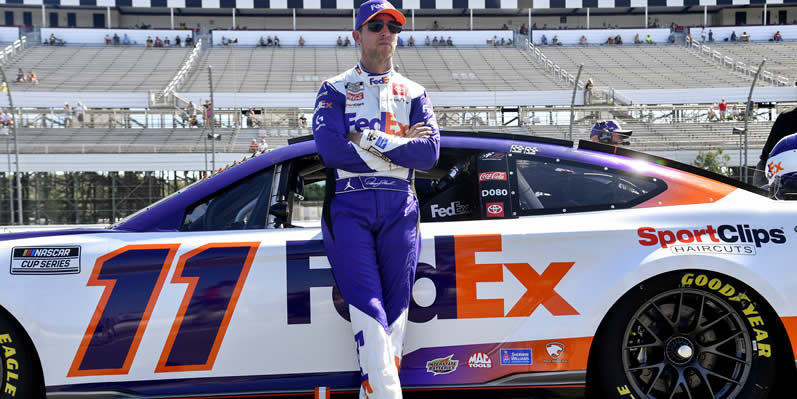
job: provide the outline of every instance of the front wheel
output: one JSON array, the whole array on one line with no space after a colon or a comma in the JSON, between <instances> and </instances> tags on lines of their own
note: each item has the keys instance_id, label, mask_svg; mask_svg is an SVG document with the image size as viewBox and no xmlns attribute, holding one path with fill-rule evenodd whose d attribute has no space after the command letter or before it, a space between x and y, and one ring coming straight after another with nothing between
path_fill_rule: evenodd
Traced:
<instances>
[{"instance_id":1,"label":"front wheel","mask_svg":"<svg viewBox=\"0 0 797 399\"><path fill-rule=\"evenodd\" d=\"M593 345L590 361L589 382L591 396L603 398L698 399L766 398L774 382L776 354L774 323L760 296L747 286L729 277L713 272L687 270L668 273L651 279L635 287L615 304L604 321Z\"/></svg>"},{"instance_id":2,"label":"front wheel","mask_svg":"<svg viewBox=\"0 0 797 399\"><path fill-rule=\"evenodd\" d=\"M43 399L45 396L43 379L39 360L36 352L30 340L16 320L1 308L0 310L0 355L2 359L0 363L0 399L14 399L18 398L35 399Z\"/></svg>"}]
</instances>

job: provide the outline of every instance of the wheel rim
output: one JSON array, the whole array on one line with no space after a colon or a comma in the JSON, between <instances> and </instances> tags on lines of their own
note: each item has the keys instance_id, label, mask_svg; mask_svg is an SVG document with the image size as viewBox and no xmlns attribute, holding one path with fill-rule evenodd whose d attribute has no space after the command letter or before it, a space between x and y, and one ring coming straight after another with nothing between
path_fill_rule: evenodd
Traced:
<instances>
[{"instance_id":1,"label":"wheel rim","mask_svg":"<svg viewBox=\"0 0 797 399\"><path fill-rule=\"evenodd\" d=\"M665 291L642 305L627 324L623 338L622 358L625 375L639 396L655 399L701 399L705 398L726 399L736 398L748 379L752 361L752 340L743 320L725 300L704 291L686 288Z\"/></svg>"}]
</instances>

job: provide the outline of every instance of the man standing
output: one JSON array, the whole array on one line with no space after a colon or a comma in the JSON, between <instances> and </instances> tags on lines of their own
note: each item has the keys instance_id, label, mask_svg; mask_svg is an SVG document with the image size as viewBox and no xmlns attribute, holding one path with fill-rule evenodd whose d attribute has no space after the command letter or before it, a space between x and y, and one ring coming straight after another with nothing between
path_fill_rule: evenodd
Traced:
<instances>
[{"instance_id":1,"label":"man standing","mask_svg":"<svg viewBox=\"0 0 797 399\"><path fill-rule=\"evenodd\" d=\"M725 120L726 116L727 106L726 100L723 98L719 104L718 106L720 115L720 121Z\"/></svg>"},{"instance_id":2,"label":"man standing","mask_svg":"<svg viewBox=\"0 0 797 399\"><path fill-rule=\"evenodd\" d=\"M318 92L313 119L313 129L317 149L327 168L327 190L322 227L325 248L337 285L348 305L361 371L360 398L402 398L399 375L410 297L420 250L419 217L418 201L414 191L414 169L431 169L439 157L439 132L431 104L423 87L394 71L392 61L398 35L406 21L405 17L386 0L369 0L360 6L352 36L361 49L361 62L353 68L324 82Z\"/></svg>"}]
</instances>

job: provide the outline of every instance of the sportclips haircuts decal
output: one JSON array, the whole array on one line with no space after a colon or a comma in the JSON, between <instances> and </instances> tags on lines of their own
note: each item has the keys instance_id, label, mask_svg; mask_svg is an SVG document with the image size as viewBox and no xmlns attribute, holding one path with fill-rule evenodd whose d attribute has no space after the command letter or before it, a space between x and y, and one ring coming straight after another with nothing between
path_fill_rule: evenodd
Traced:
<instances>
[{"instance_id":1,"label":"sportclips haircuts decal","mask_svg":"<svg viewBox=\"0 0 797 399\"><path fill-rule=\"evenodd\" d=\"M417 268L415 280L426 278L434 282L435 300L427 306L419 306L411 296L409 320L416 323L428 322L436 317L442 319L528 317L541 306L554 316L579 315L578 311L554 289L573 266L575 262L549 262L540 275L529 263L476 264L476 252L502 252L502 237L498 235L473 235L468 236L437 236L434 243L435 265L420 262ZM331 269L310 268L310 257L326 255L321 240L287 241L287 304L288 324L311 324L310 290L314 287L332 287L333 302L337 313L348 320L348 310L335 284ZM504 298L478 299L477 294L477 283L503 282L504 267L523 285L525 291L509 310L505 313Z\"/></svg>"},{"instance_id":2,"label":"sportclips haircuts decal","mask_svg":"<svg viewBox=\"0 0 797 399\"><path fill-rule=\"evenodd\" d=\"M659 246L663 248L669 248L672 253L679 254L714 253L719 254L756 255L756 249L768 244L784 244L786 240L785 231L779 228L768 229L752 227L746 224L729 225L725 224L718 226L708 225L704 227L675 230L656 229L652 227L642 227L638 228L639 243L644 246Z\"/></svg>"}]
</instances>

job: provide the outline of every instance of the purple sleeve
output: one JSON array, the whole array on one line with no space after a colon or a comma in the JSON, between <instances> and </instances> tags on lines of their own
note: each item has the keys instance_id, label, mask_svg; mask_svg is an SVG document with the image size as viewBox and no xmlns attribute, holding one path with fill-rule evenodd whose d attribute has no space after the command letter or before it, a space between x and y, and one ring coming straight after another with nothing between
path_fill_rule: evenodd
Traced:
<instances>
[{"instance_id":1,"label":"purple sleeve","mask_svg":"<svg viewBox=\"0 0 797 399\"><path fill-rule=\"evenodd\" d=\"M345 96L328 83L324 81L317 96L313 118L313 133L317 149L326 167L341 169L349 172L362 173L375 171L363 161L354 146L345 136L347 132L344 121Z\"/></svg>"},{"instance_id":2,"label":"purple sleeve","mask_svg":"<svg viewBox=\"0 0 797 399\"><path fill-rule=\"evenodd\" d=\"M392 150L384 153L393 163L408 168L426 170L431 169L437 162L439 155L439 149L440 135L438 126L433 111L432 105L428 98L426 91L420 96L413 99L411 103L410 116L410 126L420 122L424 122L426 126L432 127L432 135L423 139L412 139L407 143Z\"/></svg>"}]
</instances>

